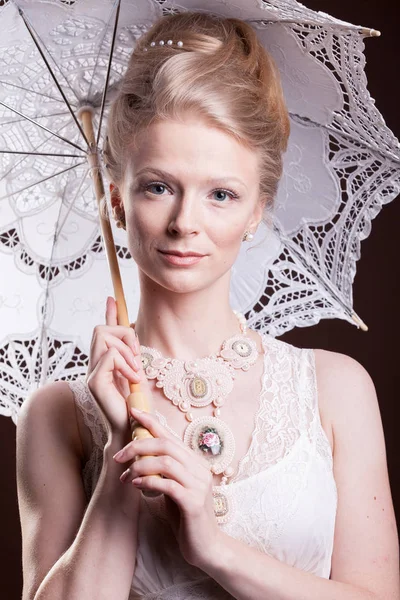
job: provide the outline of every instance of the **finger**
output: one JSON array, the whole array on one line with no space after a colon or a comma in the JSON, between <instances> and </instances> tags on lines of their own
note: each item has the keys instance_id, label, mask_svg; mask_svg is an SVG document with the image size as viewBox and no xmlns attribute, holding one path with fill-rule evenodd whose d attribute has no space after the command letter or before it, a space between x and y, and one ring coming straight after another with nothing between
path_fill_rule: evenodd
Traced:
<instances>
[{"instance_id":1,"label":"finger","mask_svg":"<svg viewBox=\"0 0 400 600\"><path fill-rule=\"evenodd\" d=\"M95 375L100 369L104 370L109 377L109 383L112 383L114 371L117 371L127 379L135 383L139 382L140 378L139 374L132 369L118 351L116 348L111 348L106 352L104 353L96 365L95 369L93 370L89 379L92 381L92 386L91 391L96 393L96 383L97 379Z\"/></svg>"},{"instance_id":2,"label":"finger","mask_svg":"<svg viewBox=\"0 0 400 600\"><path fill-rule=\"evenodd\" d=\"M150 412L144 411L139 410L131 407L130 412L130 421L138 421L144 427L155 437L166 438L175 442L181 444L182 448L186 450L186 446L161 424L159 420L156 415Z\"/></svg>"},{"instance_id":3,"label":"finger","mask_svg":"<svg viewBox=\"0 0 400 600\"><path fill-rule=\"evenodd\" d=\"M184 508L183 504L186 492L182 485L181 485L172 479L162 478L163 477L143 476L132 481L132 485L140 489L155 491L165 494L171 498L180 508Z\"/></svg>"},{"instance_id":4,"label":"finger","mask_svg":"<svg viewBox=\"0 0 400 600\"><path fill-rule=\"evenodd\" d=\"M99 341L104 341L113 337L117 338L123 341L132 351L134 355L138 355L139 351L138 343L134 332L131 328L123 326L96 325L94 329L93 344L97 343Z\"/></svg>"},{"instance_id":5,"label":"finger","mask_svg":"<svg viewBox=\"0 0 400 600\"><path fill-rule=\"evenodd\" d=\"M132 348L127 346L123 341L111 335L105 342L108 350L113 347L117 349L124 358L129 365L137 372L141 369L141 365L139 359L135 359L134 355L132 351Z\"/></svg>"},{"instance_id":6,"label":"finger","mask_svg":"<svg viewBox=\"0 0 400 600\"><path fill-rule=\"evenodd\" d=\"M174 444L167 449L172 451L173 448L178 448L179 458L183 464L187 465L190 464L205 468L208 472L209 468L207 460L201 456L197 454L181 440L167 430L159 421L155 414L144 411L139 411L131 407L130 412L130 423L132 428L132 420L137 421L152 434L154 438L165 438L171 441ZM144 442L144 440L140 440L140 444Z\"/></svg>"},{"instance_id":7,"label":"finger","mask_svg":"<svg viewBox=\"0 0 400 600\"><path fill-rule=\"evenodd\" d=\"M160 474L167 478L175 481L187 489L197 489L200 491L200 486L198 481L191 472L187 469L178 461L167 455L163 455L155 457L151 456L144 457L139 460L134 462L128 469L131 480L138 477L143 477ZM129 480L126 476L125 481Z\"/></svg>"},{"instance_id":8,"label":"finger","mask_svg":"<svg viewBox=\"0 0 400 600\"><path fill-rule=\"evenodd\" d=\"M138 440L134 440L130 442L112 457L118 462L123 463L132 460L138 456L145 456L149 455L154 456L167 455L183 464L188 464L185 460L186 456L184 456L183 449L187 455L189 450L185 446L182 448L177 439L169 439L165 437L156 437L152 438L146 438ZM193 464L193 460L189 463L189 464Z\"/></svg>"},{"instance_id":9,"label":"finger","mask_svg":"<svg viewBox=\"0 0 400 600\"><path fill-rule=\"evenodd\" d=\"M110 296L107 297L106 308L106 325L113 326L114 326L118 325L117 312L117 306L115 300Z\"/></svg>"}]
</instances>

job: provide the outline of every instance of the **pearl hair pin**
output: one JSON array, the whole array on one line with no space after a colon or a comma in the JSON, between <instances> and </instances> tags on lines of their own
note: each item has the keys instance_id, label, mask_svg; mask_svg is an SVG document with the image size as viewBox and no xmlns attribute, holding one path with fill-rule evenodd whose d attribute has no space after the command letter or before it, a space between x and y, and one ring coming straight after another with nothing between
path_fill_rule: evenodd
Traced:
<instances>
[{"instance_id":1,"label":"pearl hair pin","mask_svg":"<svg viewBox=\"0 0 400 600\"><path fill-rule=\"evenodd\" d=\"M159 46L163 46L165 45L172 46L174 42L171 40L167 40L166 42L163 40L159 40L158 43ZM183 46L183 42L181 41L176 42L176 44L178 47L182 47ZM155 47L157 44L157 42L153 41L150 43L150 47ZM143 51L148 51L148 46L143 47Z\"/></svg>"}]
</instances>

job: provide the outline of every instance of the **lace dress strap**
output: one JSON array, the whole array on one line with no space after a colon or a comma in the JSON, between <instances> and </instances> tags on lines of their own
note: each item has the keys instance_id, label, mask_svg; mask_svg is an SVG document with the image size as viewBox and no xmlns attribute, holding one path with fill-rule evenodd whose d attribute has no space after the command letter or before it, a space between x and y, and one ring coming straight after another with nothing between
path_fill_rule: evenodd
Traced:
<instances>
[{"instance_id":1,"label":"lace dress strap","mask_svg":"<svg viewBox=\"0 0 400 600\"><path fill-rule=\"evenodd\" d=\"M284 459L301 439L307 438L311 446L327 460L329 469L331 465L330 445L322 426L319 413L315 369L315 358L313 349L300 348L263 333L264 344L266 349L263 388L250 447L248 452L241 461L237 475L233 478L232 482L252 476L273 466Z\"/></svg>"},{"instance_id":2,"label":"lace dress strap","mask_svg":"<svg viewBox=\"0 0 400 600\"><path fill-rule=\"evenodd\" d=\"M309 413L308 419L311 425L309 430L317 453L324 459L328 471L331 471L333 467L333 458L331 445L326 433L322 425L321 416L319 408L319 403L317 383L316 364L315 353L313 349L302 349L303 358L302 356L303 373L302 380L303 395L307 409Z\"/></svg>"},{"instance_id":3,"label":"lace dress strap","mask_svg":"<svg viewBox=\"0 0 400 600\"><path fill-rule=\"evenodd\" d=\"M95 399L91 393L87 385L84 376L72 381L68 381L69 386L73 392L76 404L82 412L84 422L91 432L92 440L93 444L91 454L82 471L82 476L86 495L88 502L92 495L100 474L103 460L103 450L107 440L107 431L102 415Z\"/></svg>"},{"instance_id":4,"label":"lace dress strap","mask_svg":"<svg viewBox=\"0 0 400 600\"><path fill-rule=\"evenodd\" d=\"M99 408L95 399L91 393L83 377L80 377L75 380L67 382L74 394L76 403L79 407L82 413L84 421L91 433L93 442L93 445L103 449L107 439L106 428Z\"/></svg>"}]
</instances>

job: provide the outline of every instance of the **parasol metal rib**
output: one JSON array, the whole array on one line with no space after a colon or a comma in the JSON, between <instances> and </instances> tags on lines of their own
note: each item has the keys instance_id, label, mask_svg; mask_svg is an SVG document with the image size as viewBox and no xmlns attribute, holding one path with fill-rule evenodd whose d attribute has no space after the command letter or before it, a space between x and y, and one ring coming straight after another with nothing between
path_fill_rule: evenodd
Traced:
<instances>
[{"instance_id":1,"label":"parasol metal rib","mask_svg":"<svg viewBox=\"0 0 400 600\"><path fill-rule=\"evenodd\" d=\"M86 150L81 147L77 144L58 134L24 114L8 105L0 100L0 104L2 105L11 111L15 113L39 127L43 129L52 135L73 146L85 154L86 154Z\"/></svg>"},{"instance_id":2,"label":"parasol metal rib","mask_svg":"<svg viewBox=\"0 0 400 600\"><path fill-rule=\"evenodd\" d=\"M62 104L62 100L41 92L39 92L30 89L28 90L22 86L20 86L14 83L0 80L0 84L4 85L5 86L10 86L19 89L23 90L24 92L28 92L29 94L33 94L41 96L57 102Z\"/></svg>"},{"instance_id":3,"label":"parasol metal rib","mask_svg":"<svg viewBox=\"0 0 400 600\"><path fill-rule=\"evenodd\" d=\"M279 23L279 24L295 26L296 25L311 25L315 27L320 27L325 25L321 23L302 20L284 19L275 20L266 18L264 19L249 19L245 22L266 25ZM343 23L336 23L330 24L343 30L351 32L355 31L365 36L370 37L377 37L381 36L381 32L375 29L361 26L357 26L349 24ZM327 14L320 11L317 12L321 15L325 15Z\"/></svg>"},{"instance_id":4,"label":"parasol metal rib","mask_svg":"<svg viewBox=\"0 0 400 600\"><path fill-rule=\"evenodd\" d=\"M354 311L353 308L348 306L344 300L340 297L330 281L317 270L314 267L306 258L300 250L296 243L290 238L285 235L276 220L273 225L274 230L281 240L293 253L299 260L302 265L307 269L310 274L314 276L319 283L323 286L325 292L329 294L343 309L347 316L354 321L358 328L360 328L364 331L368 331L368 327Z\"/></svg>"},{"instance_id":5,"label":"parasol metal rib","mask_svg":"<svg viewBox=\"0 0 400 600\"><path fill-rule=\"evenodd\" d=\"M27 29L47 68L63 99L71 115L84 139L89 147L89 143L85 134L77 118L56 77L44 53L37 40L33 29L26 19L24 14L21 8L19 6L18 10L21 17Z\"/></svg>"},{"instance_id":6,"label":"parasol metal rib","mask_svg":"<svg viewBox=\"0 0 400 600\"><path fill-rule=\"evenodd\" d=\"M49 113L45 115L36 115L31 118L38 119L42 119L52 117L61 116L65 116L67 112L64 111L57 113ZM21 123L22 123L26 120L23 118L19 119L15 119L8 121L0 121L0 126L2 127L7 125L11 125Z\"/></svg>"},{"instance_id":7,"label":"parasol metal rib","mask_svg":"<svg viewBox=\"0 0 400 600\"><path fill-rule=\"evenodd\" d=\"M101 171L99 156L96 146L94 129L91 110L83 110L80 115L84 129L90 143L90 147L97 150L88 154L88 160L91 168L96 197L98 203L100 223L102 236L114 289L115 298L117 305L117 316L118 324L126 327L130 327L128 314L114 240L110 222L101 209L101 204L104 200L105 192ZM130 392L131 392L126 400L127 407L130 415L130 408L138 408L146 412L150 412L150 408L149 401L144 392L141 391L139 383L129 382ZM131 431L132 440L150 438L154 437L148 430L136 422L130 417ZM159 492L143 491L144 495L152 496L159 495ZM160 478L160 474L150 476Z\"/></svg>"},{"instance_id":8,"label":"parasol metal rib","mask_svg":"<svg viewBox=\"0 0 400 600\"><path fill-rule=\"evenodd\" d=\"M322 128L333 135L340 136L345 139L353 142L355 141L354 136L346 131L340 129L336 129L329 124L322 124L300 114L289 111L289 116L295 121L307 126L310 125L318 128ZM369 151L382 155L384 159L388 158L393 161L400 162L399 155L387 149L382 150L377 146L372 145L363 139L361 143L358 139L359 144ZM335 116L340 117L340 112Z\"/></svg>"},{"instance_id":9,"label":"parasol metal rib","mask_svg":"<svg viewBox=\"0 0 400 600\"><path fill-rule=\"evenodd\" d=\"M48 153L38 152L19 151L7 150L0 150L0 154L9 154L26 155L45 156L62 157L75 158L79 158L83 157L81 155L67 154Z\"/></svg>"},{"instance_id":10,"label":"parasol metal rib","mask_svg":"<svg viewBox=\"0 0 400 600\"><path fill-rule=\"evenodd\" d=\"M118 0L112 38L110 49L109 57L106 76L101 105L96 143L98 146L100 138L103 116L109 80L114 49L117 29L118 25L120 10L121 0Z\"/></svg>"},{"instance_id":11,"label":"parasol metal rib","mask_svg":"<svg viewBox=\"0 0 400 600\"><path fill-rule=\"evenodd\" d=\"M54 243L56 242L67 220L69 215L73 208L76 200L81 191L82 187L85 182L89 170L88 168L82 176L81 181L77 188L74 198L69 203L68 201L67 209L64 214L63 220L60 224L60 212L59 217L57 220L56 229L54 235ZM65 198L65 190L64 188L63 203Z\"/></svg>"},{"instance_id":12,"label":"parasol metal rib","mask_svg":"<svg viewBox=\"0 0 400 600\"><path fill-rule=\"evenodd\" d=\"M77 163L67 168L54 174L44 178L29 185L21 189L15 191L2 197L0 197L0 201L4 199L6 199L16 194L22 193L22 192L48 180L71 170L86 163L86 161L81 161L83 162Z\"/></svg>"}]
</instances>

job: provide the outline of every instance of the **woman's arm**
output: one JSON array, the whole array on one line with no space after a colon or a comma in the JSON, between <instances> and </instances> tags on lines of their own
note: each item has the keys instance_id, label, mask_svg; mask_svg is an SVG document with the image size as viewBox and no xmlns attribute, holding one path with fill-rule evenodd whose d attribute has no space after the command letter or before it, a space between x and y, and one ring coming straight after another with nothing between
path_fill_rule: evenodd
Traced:
<instances>
[{"instance_id":1,"label":"woman's arm","mask_svg":"<svg viewBox=\"0 0 400 600\"><path fill-rule=\"evenodd\" d=\"M120 483L119 478L123 468L112 460L112 455L126 443L126 439L114 439L105 446L103 466L98 483L87 508L81 474L81 454L77 449L77 426L72 392L64 381L45 386L34 393L23 405L18 418L17 431L17 460L18 494L23 542L24 600L122 600L128 598L135 565L139 491Z\"/></svg>"},{"instance_id":2,"label":"woman's arm","mask_svg":"<svg viewBox=\"0 0 400 600\"><path fill-rule=\"evenodd\" d=\"M318 389L330 406L334 436L334 474L338 492L338 501L332 561L331 580L325 579L285 564L221 532L218 543L212 547L206 564L198 565L238 600L399 600L399 545L387 468L385 443L378 402L372 380L363 367L356 361L342 354L318 350Z\"/></svg>"},{"instance_id":3,"label":"woman's arm","mask_svg":"<svg viewBox=\"0 0 400 600\"><path fill-rule=\"evenodd\" d=\"M115 441L105 449L103 467L99 480L74 541L70 547L47 574L34 597L34 600L76 600L124 600L128 599L135 566L137 542L137 520L139 495L123 486L119 480L122 470L113 464L112 455L119 450L126 440Z\"/></svg>"}]
</instances>

